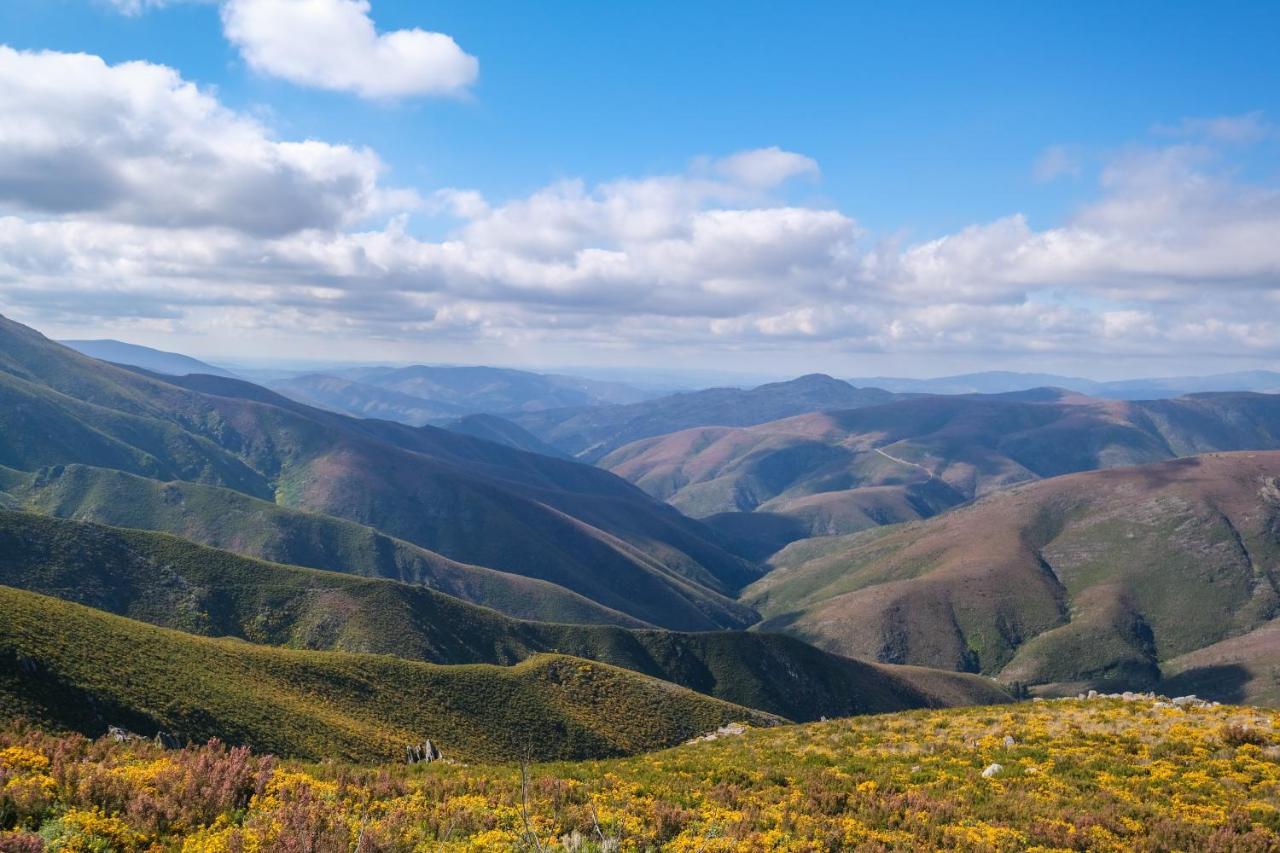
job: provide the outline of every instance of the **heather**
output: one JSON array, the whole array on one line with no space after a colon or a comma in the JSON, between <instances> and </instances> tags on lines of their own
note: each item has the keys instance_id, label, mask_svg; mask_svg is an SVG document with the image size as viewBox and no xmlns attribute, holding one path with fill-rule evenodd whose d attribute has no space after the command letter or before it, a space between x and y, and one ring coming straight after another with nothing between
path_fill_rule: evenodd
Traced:
<instances>
[{"instance_id":1,"label":"heather","mask_svg":"<svg viewBox=\"0 0 1280 853\"><path fill-rule=\"evenodd\" d=\"M55 736L16 726L0 734L0 811L5 849L246 851L555 850L1167 850L1263 851L1280 846L1280 713L1232 706L1173 706L1139 696L1128 702L1117 699L1036 701L1010 706L909 712L762 729L624 759L525 765L452 763L377 766L280 761L216 743L168 751L148 742Z\"/></svg>"}]
</instances>

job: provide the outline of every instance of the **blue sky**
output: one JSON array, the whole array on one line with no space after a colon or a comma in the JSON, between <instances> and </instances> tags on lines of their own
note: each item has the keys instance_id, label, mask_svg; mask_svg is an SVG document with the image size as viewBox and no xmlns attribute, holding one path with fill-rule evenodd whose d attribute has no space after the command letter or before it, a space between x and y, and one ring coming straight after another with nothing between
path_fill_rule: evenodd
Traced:
<instances>
[{"instance_id":1,"label":"blue sky","mask_svg":"<svg viewBox=\"0 0 1280 853\"><path fill-rule=\"evenodd\" d=\"M478 63L478 78L451 94L383 98L324 88L250 66L244 47L225 34L225 8L213 2L177 2L126 14L109 0L8 0L0 9L0 41L19 51L84 52L113 65L135 59L169 67L276 140L310 140L372 150L384 166L379 183L426 198L447 187L475 190L495 209L566 180L581 180L588 194L615 181L716 171L705 163L740 152L775 147L813 161L752 199L714 195L678 216L719 209L837 211L851 223L840 249L804 244L824 257L857 255L858 272L817 270L775 287L808 294L752 310L750 285L708 287L724 270L693 271L688 286L718 293L738 287L742 305L680 295L667 307L614 298L609 277L537 298L488 284L436 286L429 308L418 284L410 302L433 316L400 329L383 317L342 324L290 296L291 327L275 329L281 348L308 350L307 317L324 329L345 328L357 358L438 358L444 352L493 361L671 363L696 355L718 366L780 362L798 369L928 371L939 360L965 368L1007 367L1010 359L1098 375L1120 369L1177 373L1210 354L1225 367L1276 363L1257 312L1277 309L1275 259L1264 252L1251 267L1214 269L1206 252L1153 265L1153 247L1133 247L1134 264L1071 263L984 291L963 282L994 269L963 246L945 261L977 267L922 280L910 250L985 228L974 242L1020 253L1082 220L1093 224L1077 245L1136 245L1143 229L1186 228L1228 205L1226 245L1271 222L1280 167L1272 122L1280 115L1280 3L802 3L372 2L369 15L380 33L417 28L447 34ZM41 304L29 279L11 313L70 335L105 327L114 336L211 353L236 344L236 322L259 328L236 296L218 317L212 291L165 311L75 313ZM472 223L423 203L401 212L396 228L421 243L446 242ZM1170 181L1181 190L1212 181L1212 198L1178 196L1179 221L1116 219L1170 192ZM1251 302L1244 315L1223 314L1210 330L1196 292L1228 287ZM332 229L337 235L383 228L392 214L380 207ZM631 251L629 237L613 233L584 237L570 248ZM674 334L659 320L622 329L607 312L628 317L679 315L686 328ZM914 281L867 281L868 269L906 264ZM898 287L899 297L862 315L855 279L871 298ZM1152 324L1159 334L1140 346L1124 330ZM136 287L116 285L114 305L126 304ZM504 314L502 320L479 320L475 304ZM1105 340L1104 328L1131 339L1118 349ZM990 228L1020 214L1022 231ZM909 317L925 300L938 310L928 317ZM935 246L924 266L936 273L942 261ZM1244 209L1262 213L1260 222L1240 223ZM839 287L813 281L824 274L842 279ZM647 266L645 274L665 282L668 272ZM957 335L941 313L969 328Z\"/></svg>"}]
</instances>

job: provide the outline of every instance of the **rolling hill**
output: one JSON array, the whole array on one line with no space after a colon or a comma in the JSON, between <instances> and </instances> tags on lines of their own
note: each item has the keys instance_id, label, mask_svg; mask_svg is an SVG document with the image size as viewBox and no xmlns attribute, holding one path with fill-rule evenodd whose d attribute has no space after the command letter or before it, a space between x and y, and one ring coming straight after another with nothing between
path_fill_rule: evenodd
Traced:
<instances>
[{"instance_id":1,"label":"rolling hill","mask_svg":"<svg viewBox=\"0 0 1280 853\"><path fill-rule=\"evenodd\" d=\"M114 363L139 367L156 373L172 375L203 374L231 377L235 375L224 369L182 354L164 351L111 339L91 340L64 340L59 343L92 358Z\"/></svg>"},{"instance_id":2,"label":"rolling hill","mask_svg":"<svg viewBox=\"0 0 1280 853\"><path fill-rule=\"evenodd\" d=\"M549 582L457 562L402 540L394 539L366 526L325 515L288 509L229 489L179 481L163 482L113 470L80 465L52 466L30 474L0 468L0 494L7 497L11 506L51 516L137 529L167 532L197 543L269 561L418 584L520 618L567 623L612 624L637 627L647 624Z\"/></svg>"},{"instance_id":3,"label":"rolling hill","mask_svg":"<svg viewBox=\"0 0 1280 853\"><path fill-rule=\"evenodd\" d=\"M267 645L380 654L440 664L512 664L542 653L562 653L606 663L678 684L722 699L798 720L918 707L997 702L1008 698L989 680L948 673L870 664L824 653L795 639L779 635L736 632L685 633L518 621L425 588L257 561L192 544L171 536L0 510L0 584L61 598L130 618L196 634L233 637Z\"/></svg>"},{"instance_id":4,"label":"rolling hill","mask_svg":"<svg viewBox=\"0 0 1280 853\"><path fill-rule=\"evenodd\" d=\"M727 531L755 528L763 540L759 552L802 536L834 535L927 517L968 500L1017 483L1074 472L1150 462L1214 450L1280 448L1280 395L1218 394L1133 403L1095 400L1049 389L1005 395L919 398L849 411L814 413L744 428L705 427L639 441L614 451L598 463L691 515L704 518ZM743 512L769 515L758 522L733 517Z\"/></svg>"},{"instance_id":5,"label":"rolling hill","mask_svg":"<svg viewBox=\"0 0 1280 853\"><path fill-rule=\"evenodd\" d=\"M788 381L765 384L751 389L717 388L680 393L633 404L559 409L506 415L513 421L545 442L583 461L596 462L617 448L637 440L699 426L748 426L808 412L883 404L897 396L876 388L856 388L848 383L820 374L812 374Z\"/></svg>"},{"instance_id":6,"label":"rolling hill","mask_svg":"<svg viewBox=\"0 0 1280 853\"><path fill-rule=\"evenodd\" d=\"M767 616L761 630L784 630L837 653L984 673L1050 693L1096 688L1142 689L1169 675L1225 699L1240 698L1206 669L1233 657L1250 657L1256 669L1274 652L1272 621L1280 608L1280 452L1205 455L1148 465L1057 477L1000 492L932 519L855 534L793 543L774 558L775 569L743 595Z\"/></svg>"},{"instance_id":7,"label":"rolling hill","mask_svg":"<svg viewBox=\"0 0 1280 853\"><path fill-rule=\"evenodd\" d=\"M560 655L539 656L512 667L431 665L388 656L279 649L228 639L212 639L161 628L40 595L0 586L0 715L98 735L110 724L148 735L161 730L197 742L215 737L288 756L356 760L403 760L405 747L431 738L448 756L468 761L601 757L670 746L734 720L767 726L778 719L624 670Z\"/></svg>"},{"instance_id":8,"label":"rolling hill","mask_svg":"<svg viewBox=\"0 0 1280 853\"><path fill-rule=\"evenodd\" d=\"M293 400L315 407L362 418L380 418L416 426L439 422L466 414L468 410L463 405L426 399L340 377L324 374L304 374L269 382L272 389Z\"/></svg>"},{"instance_id":9,"label":"rolling hill","mask_svg":"<svg viewBox=\"0 0 1280 853\"><path fill-rule=\"evenodd\" d=\"M375 420L358 420L305 406L249 383L213 376L162 377L89 359L10 321L0 319L0 465L27 472L70 463L110 468L161 481L187 481L225 488L293 509L333 516L371 527L463 563L479 565L553 583L651 624L684 629L739 627L753 622L755 615L732 599L737 590L759 574L752 564L729 552L720 536L606 472L585 465L526 452L444 430Z\"/></svg>"},{"instance_id":10,"label":"rolling hill","mask_svg":"<svg viewBox=\"0 0 1280 853\"><path fill-rule=\"evenodd\" d=\"M379 417L415 426L442 422L465 415L632 403L653 395L622 383L598 381L579 377L482 366L435 366L417 365L406 367L368 367L343 369L328 373L301 374L268 382L271 388L298 401L358 417Z\"/></svg>"}]
</instances>

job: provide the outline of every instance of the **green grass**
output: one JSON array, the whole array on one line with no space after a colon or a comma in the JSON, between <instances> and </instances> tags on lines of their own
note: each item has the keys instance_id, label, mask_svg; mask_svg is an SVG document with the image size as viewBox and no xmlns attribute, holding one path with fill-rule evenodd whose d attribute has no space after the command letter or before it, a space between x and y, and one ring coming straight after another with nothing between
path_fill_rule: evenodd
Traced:
<instances>
[{"instance_id":1,"label":"green grass","mask_svg":"<svg viewBox=\"0 0 1280 853\"><path fill-rule=\"evenodd\" d=\"M518 621L422 587L263 562L192 544L172 536L12 512L0 512L0 583L55 596L136 619L198 634L237 637L259 643L312 649L378 653L443 664L513 663L540 653L557 652L600 661L669 681L722 699L799 720L966 702L998 702L1007 698L989 681L942 672L926 683L916 671L876 666L825 653L793 638L768 634L732 632L687 633Z\"/></svg>"},{"instance_id":2,"label":"green grass","mask_svg":"<svg viewBox=\"0 0 1280 853\"><path fill-rule=\"evenodd\" d=\"M627 754L672 745L736 719L766 725L775 718L611 666L560 655L537 656L510 668L487 665L439 666L384 656L278 649L233 640L204 638L164 629L28 592L0 586L0 714L28 718L58 727L96 734L115 723L146 734L162 729L196 741L214 737L289 756L359 760L393 760L402 756L405 745L431 738L451 757L473 760L576 758Z\"/></svg>"}]
</instances>

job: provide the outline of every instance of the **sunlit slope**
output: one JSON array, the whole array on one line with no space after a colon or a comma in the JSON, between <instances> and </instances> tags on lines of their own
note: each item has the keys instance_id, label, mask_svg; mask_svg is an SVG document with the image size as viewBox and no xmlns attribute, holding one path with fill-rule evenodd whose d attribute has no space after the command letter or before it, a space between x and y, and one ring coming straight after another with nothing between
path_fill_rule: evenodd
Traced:
<instances>
[{"instance_id":1,"label":"sunlit slope","mask_svg":"<svg viewBox=\"0 0 1280 853\"><path fill-rule=\"evenodd\" d=\"M1095 684L1139 688L1159 682L1163 664L1268 625L1280 604L1280 452L1196 456L1166 463L1054 478L993 495L930 520L844 537L797 542L777 556L775 571L747 591L747 598L769 616L762 628L787 631L841 653L998 675L1003 680L1069 691Z\"/></svg>"},{"instance_id":2,"label":"sunlit slope","mask_svg":"<svg viewBox=\"0 0 1280 853\"><path fill-rule=\"evenodd\" d=\"M618 668L560 655L537 656L513 667L485 665L440 666L385 656L279 649L227 639L211 639L157 627L33 593L0 586L0 712L55 726L101 734L109 723L149 734L161 729L198 742L213 737L283 754L317 759L402 760L405 746L430 738L454 757L467 759L564 758L623 754L672 745L733 720L772 721L766 715Z\"/></svg>"},{"instance_id":3,"label":"sunlit slope","mask_svg":"<svg viewBox=\"0 0 1280 853\"><path fill-rule=\"evenodd\" d=\"M59 597L135 619L190 632L300 648L377 653L442 664L513 663L539 653L556 652L601 661L670 681L723 699L800 720L926 706L1007 701L1007 696L987 678L871 664L832 655L787 636L736 632L687 633L539 623L515 620L425 588L261 562L194 545L170 536L0 511L0 583Z\"/></svg>"}]
</instances>

